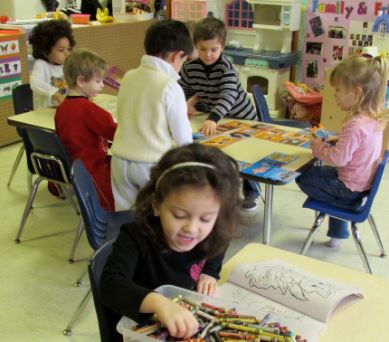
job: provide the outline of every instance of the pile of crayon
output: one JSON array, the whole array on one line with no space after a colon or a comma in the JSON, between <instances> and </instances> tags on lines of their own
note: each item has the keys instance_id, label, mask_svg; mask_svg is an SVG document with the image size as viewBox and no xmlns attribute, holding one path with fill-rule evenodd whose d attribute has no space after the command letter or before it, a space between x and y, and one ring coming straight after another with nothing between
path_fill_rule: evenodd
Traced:
<instances>
[{"instance_id":1,"label":"pile of crayon","mask_svg":"<svg viewBox=\"0 0 389 342\"><path fill-rule=\"evenodd\" d=\"M172 300L191 311L198 321L200 327L198 333L189 339L185 340L181 340L170 336L167 330L157 321L156 316L145 324L134 326L133 331L159 340L168 341L195 342L211 342L228 341L232 342L243 341L249 341L258 342L262 341L271 342L307 342L307 340L289 330L287 327L284 327L277 323L271 322L271 314L266 315L263 319L259 319L255 316L238 314L234 308L230 310L205 303L200 304L179 295Z\"/></svg>"}]
</instances>

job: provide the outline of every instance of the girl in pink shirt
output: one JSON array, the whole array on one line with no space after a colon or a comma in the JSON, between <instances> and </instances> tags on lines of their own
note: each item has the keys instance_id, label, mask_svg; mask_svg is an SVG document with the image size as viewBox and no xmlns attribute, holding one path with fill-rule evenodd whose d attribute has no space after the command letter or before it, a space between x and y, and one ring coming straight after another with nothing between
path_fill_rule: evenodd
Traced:
<instances>
[{"instance_id":1,"label":"girl in pink shirt","mask_svg":"<svg viewBox=\"0 0 389 342\"><path fill-rule=\"evenodd\" d=\"M311 198L336 205L340 207L357 211L362 209L373 178L380 161L384 123L383 116L384 112L383 107L388 77L388 65L387 60L381 57L370 58L354 56L345 60L336 66L332 72L330 80L331 85L335 87L335 99L339 107L344 111L349 112L335 144L319 138L311 137L310 139L313 155L328 165L324 166L313 166L299 177L296 181L300 188ZM326 244L330 247L340 247L341 239L348 238L349 234L347 222L330 216L327 235L331 238Z\"/></svg>"}]
</instances>

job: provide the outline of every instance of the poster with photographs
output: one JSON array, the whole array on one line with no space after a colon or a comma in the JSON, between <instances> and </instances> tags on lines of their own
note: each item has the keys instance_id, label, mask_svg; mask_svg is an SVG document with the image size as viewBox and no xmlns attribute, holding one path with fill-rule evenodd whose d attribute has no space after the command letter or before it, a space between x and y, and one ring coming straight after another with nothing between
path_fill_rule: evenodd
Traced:
<instances>
[{"instance_id":1,"label":"poster with photographs","mask_svg":"<svg viewBox=\"0 0 389 342\"><path fill-rule=\"evenodd\" d=\"M301 60L299 80L307 84L312 87L323 85L325 69L334 66L351 54L360 54L363 48L374 45L374 35L372 31L372 26L377 15L378 8L375 1L347 0L348 1L336 0L306 0L306 12L304 28L302 48L303 52Z\"/></svg>"},{"instance_id":2,"label":"poster with photographs","mask_svg":"<svg viewBox=\"0 0 389 342\"><path fill-rule=\"evenodd\" d=\"M324 30L320 15L315 17L309 20L310 26L314 37L317 37L323 34L324 34Z\"/></svg>"}]
</instances>

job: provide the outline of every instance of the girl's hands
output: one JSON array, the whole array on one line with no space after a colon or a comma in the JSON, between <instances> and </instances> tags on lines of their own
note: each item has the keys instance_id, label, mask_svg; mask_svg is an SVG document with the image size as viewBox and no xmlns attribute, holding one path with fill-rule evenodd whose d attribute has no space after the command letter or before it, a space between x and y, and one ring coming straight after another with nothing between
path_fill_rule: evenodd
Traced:
<instances>
[{"instance_id":1,"label":"girl's hands","mask_svg":"<svg viewBox=\"0 0 389 342\"><path fill-rule=\"evenodd\" d=\"M196 287L197 291L198 292L209 296L213 296L217 288L217 281L214 277L201 273Z\"/></svg>"},{"instance_id":2,"label":"girl's hands","mask_svg":"<svg viewBox=\"0 0 389 342\"><path fill-rule=\"evenodd\" d=\"M211 120L206 120L203 125L201 132L207 136L210 136L215 135L216 131L217 123Z\"/></svg>"},{"instance_id":3,"label":"girl's hands","mask_svg":"<svg viewBox=\"0 0 389 342\"><path fill-rule=\"evenodd\" d=\"M140 312L145 313L156 313L157 318L168 331L171 336L177 337L183 339L187 339L197 333L199 328L197 320L190 311L169 299L157 293L153 292L146 296L142 302L140 309Z\"/></svg>"},{"instance_id":4,"label":"girl's hands","mask_svg":"<svg viewBox=\"0 0 389 342\"><path fill-rule=\"evenodd\" d=\"M311 146L319 144L322 140L321 138L316 138L316 137L311 135L309 138L309 139Z\"/></svg>"}]
</instances>

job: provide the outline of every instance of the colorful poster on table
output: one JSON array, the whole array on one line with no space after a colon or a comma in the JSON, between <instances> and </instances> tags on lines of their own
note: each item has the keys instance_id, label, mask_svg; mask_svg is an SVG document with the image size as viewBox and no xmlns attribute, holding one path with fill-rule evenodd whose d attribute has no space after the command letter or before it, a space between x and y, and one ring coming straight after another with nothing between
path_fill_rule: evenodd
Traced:
<instances>
[{"instance_id":1,"label":"colorful poster on table","mask_svg":"<svg viewBox=\"0 0 389 342\"><path fill-rule=\"evenodd\" d=\"M0 100L9 99L12 95L12 91L17 85L22 84L21 75L21 61L20 56L19 43L17 39L1 38L0 36Z\"/></svg>"},{"instance_id":2,"label":"colorful poster on table","mask_svg":"<svg viewBox=\"0 0 389 342\"><path fill-rule=\"evenodd\" d=\"M375 19L381 7L389 5L389 1L362 0L349 0L345 1L337 0L306 0L306 12L303 43L302 50L303 50L300 68L300 81L311 86L324 85L324 78L325 68L332 67L341 61L350 54L360 54L364 47L368 47L373 45L375 35L372 31L372 27Z\"/></svg>"}]
</instances>

